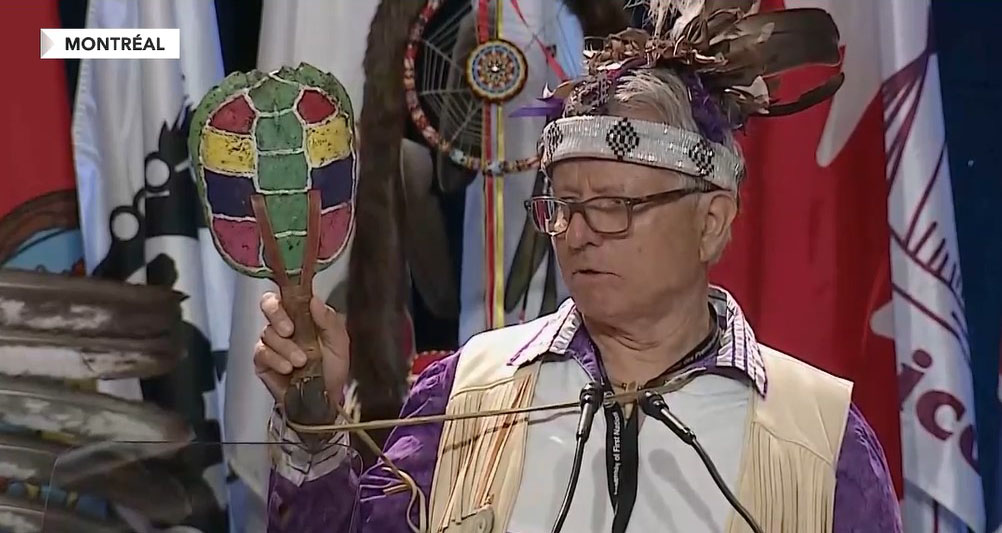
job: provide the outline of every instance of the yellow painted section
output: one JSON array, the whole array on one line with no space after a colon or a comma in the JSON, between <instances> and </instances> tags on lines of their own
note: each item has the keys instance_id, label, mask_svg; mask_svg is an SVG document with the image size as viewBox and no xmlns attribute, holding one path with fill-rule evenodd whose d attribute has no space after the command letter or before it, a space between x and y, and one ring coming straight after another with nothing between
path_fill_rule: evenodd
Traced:
<instances>
[{"instance_id":1,"label":"yellow painted section","mask_svg":"<svg viewBox=\"0 0 1002 533\"><path fill-rule=\"evenodd\" d=\"M333 161L343 159L351 153L351 142L352 132L349 127L347 116L337 114L316 125L311 126L306 129L306 152L310 166L314 168L323 166Z\"/></svg>"},{"instance_id":2,"label":"yellow painted section","mask_svg":"<svg viewBox=\"0 0 1002 533\"><path fill-rule=\"evenodd\" d=\"M201 155L203 165L207 169L226 174L244 174L253 172L255 168L255 144L251 136L234 134L220 131L213 128L207 128L202 136Z\"/></svg>"}]
</instances>

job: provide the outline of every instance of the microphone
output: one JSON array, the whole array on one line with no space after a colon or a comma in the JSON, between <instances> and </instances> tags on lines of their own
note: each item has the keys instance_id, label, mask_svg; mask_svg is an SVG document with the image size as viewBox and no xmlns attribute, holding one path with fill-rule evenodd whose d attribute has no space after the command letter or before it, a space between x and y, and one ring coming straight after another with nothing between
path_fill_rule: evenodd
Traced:
<instances>
[{"instance_id":1,"label":"microphone","mask_svg":"<svg viewBox=\"0 0 1002 533\"><path fill-rule=\"evenodd\" d=\"M762 533L762 529L723 481L716 467L706 452L699 443L694 432L672 413L661 395L650 391L646 391L639 402L642 410L647 415L660 421L665 425L684 442L695 450L717 487L737 513L744 519L754 533Z\"/></svg>"},{"instance_id":2,"label":"microphone","mask_svg":"<svg viewBox=\"0 0 1002 533\"><path fill-rule=\"evenodd\" d=\"M565 493L563 501L556 520L552 529L552 533L558 533L562 528L570 507L579 477L585 443L589 437L595 414L602 403L603 395L600 386L594 382L590 382L581 390L580 397L581 411L576 432L576 445L571 470L571 475Z\"/></svg>"}]
</instances>

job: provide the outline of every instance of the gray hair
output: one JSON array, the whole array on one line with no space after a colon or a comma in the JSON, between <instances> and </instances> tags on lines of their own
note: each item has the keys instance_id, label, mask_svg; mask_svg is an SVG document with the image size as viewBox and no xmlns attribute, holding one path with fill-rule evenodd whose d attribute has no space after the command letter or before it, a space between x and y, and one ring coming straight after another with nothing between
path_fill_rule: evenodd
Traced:
<instances>
[{"instance_id":1,"label":"gray hair","mask_svg":"<svg viewBox=\"0 0 1002 533\"><path fill-rule=\"evenodd\" d=\"M700 133L692 112L687 86L675 72L667 69L659 68L639 70L625 74L620 80L608 105L608 113L614 115L632 111L653 114L653 119L669 125L693 132ZM685 180L687 186L710 190L713 186L707 181L698 177L681 174ZM722 144L743 159L740 147L730 132L726 132ZM726 242L731 239L731 229L727 227ZM711 265L719 260L720 254L710 259ZM734 190L735 199L740 206L738 190Z\"/></svg>"},{"instance_id":2,"label":"gray hair","mask_svg":"<svg viewBox=\"0 0 1002 533\"><path fill-rule=\"evenodd\" d=\"M630 111L654 114L653 119L691 132L700 133L692 112L688 88L676 73L668 69L657 68L655 69L642 69L624 74L617 84L615 91L608 105L608 114L617 115ZM722 144L741 158L742 154L739 146L730 132L725 132L725 136ZM690 186L711 188L710 183L697 177L684 176Z\"/></svg>"}]
</instances>

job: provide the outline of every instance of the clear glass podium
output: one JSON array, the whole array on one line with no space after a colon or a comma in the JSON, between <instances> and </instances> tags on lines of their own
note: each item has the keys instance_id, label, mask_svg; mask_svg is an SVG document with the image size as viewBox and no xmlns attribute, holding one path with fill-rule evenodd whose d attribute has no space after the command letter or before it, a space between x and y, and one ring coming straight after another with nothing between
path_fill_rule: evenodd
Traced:
<instances>
[{"instance_id":1,"label":"clear glass podium","mask_svg":"<svg viewBox=\"0 0 1002 533\"><path fill-rule=\"evenodd\" d=\"M275 443L135 442L100 442L71 447L40 439L28 438L14 443L8 439L0 443L0 532L33 533L154 533L228 533L227 527L219 525L226 512L220 501L226 501L225 475L218 468L206 470L207 457L228 457L235 453L252 453L267 458ZM347 460L357 475L349 476L356 485L362 471L362 459L352 448L346 448ZM358 486L347 486L343 489L358 495ZM257 533L247 528L246 533Z\"/></svg>"}]
</instances>

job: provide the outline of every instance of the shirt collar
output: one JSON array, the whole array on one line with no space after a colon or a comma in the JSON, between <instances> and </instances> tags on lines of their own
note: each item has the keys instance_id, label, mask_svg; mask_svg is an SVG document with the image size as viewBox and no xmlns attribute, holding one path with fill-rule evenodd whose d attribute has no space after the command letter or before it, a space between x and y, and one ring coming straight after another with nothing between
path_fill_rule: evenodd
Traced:
<instances>
[{"instance_id":1,"label":"shirt collar","mask_svg":"<svg viewBox=\"0 0 1002 533\"><path fill-rule=\"evenodd\" d=\"M716 314L720 328L719 347L715 356L708 357L694 363L691 368L702 368L707 371L731 375L736 373L741 377L749 380L761 395L765 396L768 382L762 355L753 331L736 301L728 292L718 287L710 286L709 301ZM570 356L578 360L592 376L599 375L597 353L582 326L581 317L572 299L568 299L548 319L544 320L527 344L508 361L510 365L521 366L532 362L544 355Z\"/></svg>"}]
</instances>

